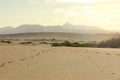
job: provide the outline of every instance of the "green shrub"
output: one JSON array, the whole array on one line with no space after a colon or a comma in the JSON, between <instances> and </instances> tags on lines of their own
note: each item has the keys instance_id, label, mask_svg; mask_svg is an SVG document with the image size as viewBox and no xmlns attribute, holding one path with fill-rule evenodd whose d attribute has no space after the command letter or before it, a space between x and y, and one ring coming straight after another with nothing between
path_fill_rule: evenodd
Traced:
<instances>
[{"instance_id":1,"label":"green shrub","mask_svg":"<svg viewBox=\"0 0 120 80\"><path fill-rule=\"evenodd\" d=\"M108 48L106 47L113 48L120 48L120 38L114 38L104 41L100 42L98 45L98 47L104 47Z\"/></svg>"},{"instance_id":2,"label":"green shrub","mask_svg":"<svg viewBox=\"0 0 120 80\"><path fill-rule=\"evenodd\" d=\"M79 47L79 43L77 42L73 42L75 43L72 43L73 48L74 46Z\"/></svg>"},{"instance_id":3,"label":"green shrub","mask_svg":"<svg viewBox=\"0 0 120 80\"><path fill-rule=\"evenodd\" d=\"M71 46L72 44L68 41L63 41L65 42L61 43L61 45L66 46Z\"/></svg>"},{"instance_id":4,"label":"green shrub","mask_svg":"<svg viewBox=\"0 0 120 80\"><path fill-rule=\"evenodd\" d=\"M92 43L89 43L81 44L77 42L71 43L69 41L65 41L62 43L54 43L51 45L57 47L62 46L75 47L96 47L96 44Z\"/></svg>"},{"instance_id":5,"label":"green shrub","mask_svg":"<svg viewBox=\"0 0 120 80\"><path fill-rule=\"evenodd\" d=\"M52 43L52 46L57 46L55 47L60 46L62 45L59 43Z\"/></svg>"},{"instance_id":6,"label":"green shrub","mask_svg":"<svg viewBox=\"0 0 120 80\"><path fill-rule=\"evenodd\" d=\"M4 43L8 43L9 44L13 42L9 41L5 41L3 40L0 42Z\"/></svg>"},{"instance_id":7,"label":"green shrub","mask_svg":"<svg viewBox=\"0 0 120 80\"><path fill-rule=\"evenodd\" d=\"M32 42L22 42L19 44L32 44Z\"/></svg>"},{"instance_id":8,"label":"green shrub","mask_svg":"<svg viewBox=\"0 0 120 80\"><path fill-rule=\"evenodd\" d=\"M83 43L81 44L77 42L71 43L69 41L65 41L62 43L53 43L52 46L59 46L57 47L62 46L76 47L93 47L106 48L120 48L120 38L114 38L104 41L101 42L97 44L95 43Z\"/></svg>"}]
</instances>

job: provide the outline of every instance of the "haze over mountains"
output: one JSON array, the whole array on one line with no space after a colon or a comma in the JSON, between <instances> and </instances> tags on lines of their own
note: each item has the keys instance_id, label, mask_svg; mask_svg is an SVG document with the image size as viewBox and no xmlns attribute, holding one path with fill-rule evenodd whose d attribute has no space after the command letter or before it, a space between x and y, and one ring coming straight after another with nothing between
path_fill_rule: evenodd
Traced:
<instances>
[{"instance_id":1,"label":"haze over mountains","mask_svg":"<svg viewBox=\"0 0 120 80\"><path fill-rule=\"evenodd\" d=\"M25 33L40 32L62 32L77 33L104 33L108 32L98 27L94 27L81 25L74 25L67 23L61 26L60 25L54 26L45 26L36 24L32 25L34 24L30 25L32 24L24 24L19 26L15 28L9 26L4 28L0 28L0 34L10 34L21 33Z\"/></svg>"}]
</instances>

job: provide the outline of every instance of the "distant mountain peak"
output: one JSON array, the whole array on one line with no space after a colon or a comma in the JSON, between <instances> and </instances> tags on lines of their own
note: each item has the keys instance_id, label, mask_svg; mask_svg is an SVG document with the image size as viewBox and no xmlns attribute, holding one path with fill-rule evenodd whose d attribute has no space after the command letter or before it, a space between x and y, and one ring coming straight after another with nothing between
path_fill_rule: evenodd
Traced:
<instances>
[{"instance_id":1,"label":"distant mountain peak","mask_svg":"<svg viewBox=\"0 0 120 80\"><path fill-rule=\"evenodd\" d=\"M37 27L41 26L43 25L35 24L24 24L20 25L16 28L21 27L34 27L32 26Z\"/></svg>"},{"instance_id":2,"label":"distant mountain peak","mask_svg":"<svg viewBox=\"0 0 120 80\"><path fill-rule=\"evenodd\" d=\"M65 23L65 24L62 25L64 26L71 26L73 25L69 23Z\"/></svg>"},{"instance_id":3,"label":"distant mountain peak","mask_svg":"<svg viewBox=\"0 0 120 80\"><path fill-rule=\"evenodd\" d=\"M22 33L37 32L62 32L77 33L103 33L108 32L98 27L94 27L82 25L75 25L68 23L63 24L65 25L59 26L46 26L35 24L23 24L15 28L10 27L0 28L0 34L9 34L18 33Z\"/></svg>"}]
</instances>

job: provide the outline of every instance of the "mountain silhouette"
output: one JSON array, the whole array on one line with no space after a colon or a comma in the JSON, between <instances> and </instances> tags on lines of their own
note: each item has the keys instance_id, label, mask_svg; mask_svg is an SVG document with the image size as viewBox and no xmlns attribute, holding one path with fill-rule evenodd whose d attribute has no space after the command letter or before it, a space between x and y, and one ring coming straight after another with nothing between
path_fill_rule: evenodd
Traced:
<instances>
[{"instance_id":1,"label":"mountain silhouette","mask_svg":"<svg viewBox=\"0 0 120 80\"><path fill-rule=\"evenodd\" d=\"M74 25L67 23L63 25L61 27L60 25L54 26L46 26L35 24L23 24L15 28L14 28L10 26L2 28L0 28L0 34L11 34L20 33L24 33L39 32L62 32L77 33L103 33L108 32L98 27L94 27L82 25Z\"/></svg>"}]
</instances>

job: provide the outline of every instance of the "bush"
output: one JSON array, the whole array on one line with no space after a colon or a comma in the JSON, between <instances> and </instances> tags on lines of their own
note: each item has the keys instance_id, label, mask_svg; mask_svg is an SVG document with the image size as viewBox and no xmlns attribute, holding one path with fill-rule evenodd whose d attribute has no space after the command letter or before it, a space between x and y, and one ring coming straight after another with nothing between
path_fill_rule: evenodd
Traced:
<instances>
[{"instance_id":1,"label":"bush","mask_svg":"<svg viewBox=\"0 0 120 80\"><path fill-rule=\"evenodd\" d=\"M92 43L89 43L81 44L77 42L71 43L67 41L62 42L64 43L53 43L52 46L59 47L59 46L63 46L76 47L96 47L96 44Z\"/></svg>"},{"instance_id":2,"label":"bush","mask_svg":"<svg viewBox=\"0 0 120 80\"><path fill-rule=\"evenodd\" d=\"M22 42L19 44L32 44L32 42Z\"/></svg>"},{"instance_id":3,"label":"bush","mask_svg":"<svg viewBox=\"0 0 120 80\"><path fill-rule=\"evenodd\" d=\"M78 42L74 42L73 44L72 42L72 47L80 47L80 44Z\"/></svg>"},{"instance_id":4,"label":"bush","mask_svg":"<svg viewBox=\"0 0 120 80\"><path fill-rule=\"evenodd\" d=\"M101 42L97 44L95 43L83 43L81 44L77 42L71 43L67 41L66 41L62 43L53 43L52 46L59 46L57 47L62 46L76 47L93 47L106 48L120 48L120 38L114 38L104 41Z\"/></svg>"},{"instance_id":5,"label":"bush","mask_svg":"<svg viewBox=\"0 0 120 80\"><path fill-rule=\"evenodd\" d=\"M98 45L98 47L104 47L108 48L106 47L113 48L120 48L120 38L114 38L104 41L100 42Z\"/></svg>"},{"instance_id":6,"label":"bush","mask_svg":"<svg viewBox=\"0 0 120 80\"><path fill-rule=\"evenodd\" d=\"M65 41L62 43L52 43L52 46L71 46L71 43L69 41Z\"/></svg>"},{"instance_id":7,"label":"bush","mask_svg":"<svg viewBox=\"0 0 120 80\"><path fill-rule=\"evenodd\" d=\"M69 41L65 41L60 45L67 46L71 46L72 45Z\"/></svg>"},{"instance_id":8,"label":"bush","mask_svg":"<svg viewBox=\"0 0 120 80\"><path fill-rule=\"evenodd\" d=\"M50 41L55 41L57 39L53 39Z\"/></svg>"},{"instance_id":9,"label":"bush","mask_svg":"<svg viewBox=\"0 0 120 80\"><path fill-rule=\"evenodd\" d=\"M49 44L46 42L42 42L42 44Z\"/></svg>"},{"instance_id":10,"label":"bush","mask_svg":"<svg viewBox=\"0 0 120 80\"><path fill-rule=\"evenodd\" d=\"M6 43L11 43L11 41L6 41Z\"/></svg>"},{"instance_id":11,"label":"bush","mask_svg":"<svg viewBox=\"0 0 120 80\"><path fill-rule=\"evenodd\" d=\"M4 43L8 43L9 44L13 42L9 41L5 41L3 40L0 42Z\"/></svg>"},{"instance_id":12,"label":"bush","mask_svg":"<svg viewBox=\"0 0 120 80\"><path fill-rule=\"evenodd\" d=\"M52 46L61 46L61 44L59 43L52 43Z\"/></svg>"}]
</instances>

